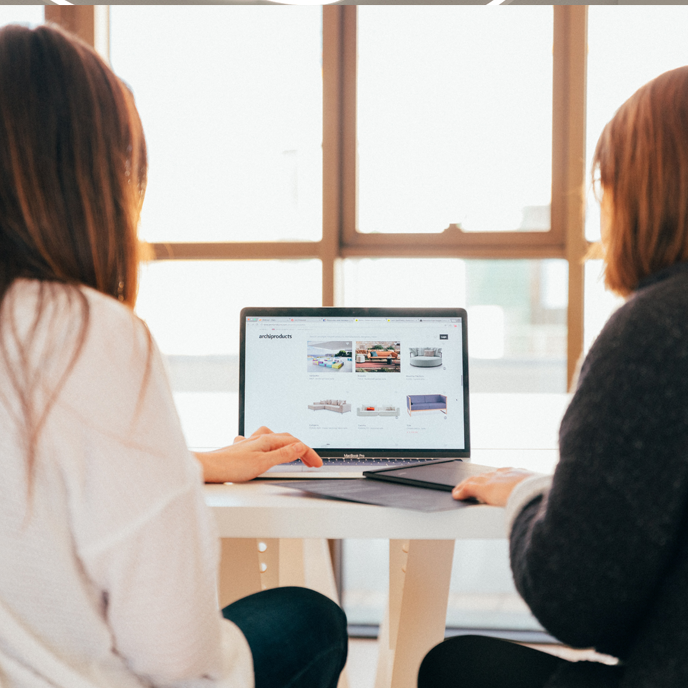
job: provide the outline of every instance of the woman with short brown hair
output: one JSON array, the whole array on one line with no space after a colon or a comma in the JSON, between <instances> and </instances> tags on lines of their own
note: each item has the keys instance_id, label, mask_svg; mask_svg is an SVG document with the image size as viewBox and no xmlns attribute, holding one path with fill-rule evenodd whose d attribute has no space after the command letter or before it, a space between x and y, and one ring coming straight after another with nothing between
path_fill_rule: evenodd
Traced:
<instances>
[{"instance_id":1,"label":"woman with short brown hair","mask_svg":"<svg viewBox=\"0 0 688 688\"><path fill-rule=\"evenodd\" d=\"M593 168L596 172L595 183L601 193L606 217L603 225L604 237L605 281L609 289L623 296L629 296L642 280L674 264L688 260L688 90L684 87L688 76L688 66L664 74L645 85L626 102L604 129L595 150Z\"/></svg>"},{"instance_id":2,"label":"woman with short brown hair","mask_svg":"<svg viewBox=\"0 0 688 688\"><path fill-rule=\"evenodd\" d=\"M592 166L602 195L602 240L608 287L629 299L611 316L583 362L575 393L559 428L560 459L553 476L541 476L510 468L470 478L454 488L455 499L474 497L485 503L505 507L512 568L516 587L549 634L574 647L592 648L611 657L610 663L572 662L492 638L472 636L447 640L427 654L418 676L420 688L457 686L634 688L688 686L688 363L688 66L665 73L645 85L623 104L601 134Z\"/></svg>"},{"instance_id":3,"label":"woman with short brown hair","mask_svg":"<svg viewBox=\"0 0 688 688\"><path fill-rule=\"evenodd\" d=\"M262 431L220 451L193 457L186 447L159 351L144 324L132 313L137 291L138 242L136 234L147 175L145 138L131 94L93 49L57 28L9 26L0 30L0 459L0 684L28 688L139 688L143 686L269 688L335 688L347 654L346 618L337 605L315 592L301 588L282 588L251 595L219 611L217 604L217 536L201 490L202 480L235 481L252 479L272 465L302 457L307 464L320 465L320 457L289 435Z\"/></svg>"}]
</instances>

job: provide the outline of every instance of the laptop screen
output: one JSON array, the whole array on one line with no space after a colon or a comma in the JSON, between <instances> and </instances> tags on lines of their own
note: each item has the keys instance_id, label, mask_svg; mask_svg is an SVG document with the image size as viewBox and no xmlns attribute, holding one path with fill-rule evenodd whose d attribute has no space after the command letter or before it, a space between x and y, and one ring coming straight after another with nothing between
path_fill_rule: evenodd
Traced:
<instances>
[{"instance_id":1,"label":"laptop screen","mask_svg":"<svg viewBox=\"0 0 688 688\"><path fill-rule=\"evenodd\" d=\"M290 432L325 456L353 456L357 458L381 456L469 456L466 330L465 310L457 309L411 310L351 309L243 309L242 314L239 433L247 436L263 425L276 432Z\"/></svg>"}]
</instances>

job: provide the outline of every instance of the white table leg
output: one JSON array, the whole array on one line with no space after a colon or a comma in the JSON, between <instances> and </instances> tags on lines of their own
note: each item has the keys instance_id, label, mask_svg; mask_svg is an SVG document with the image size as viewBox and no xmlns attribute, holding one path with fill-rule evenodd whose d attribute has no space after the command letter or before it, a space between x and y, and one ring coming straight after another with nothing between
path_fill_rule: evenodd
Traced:
<instances>
[{"instance_id":1,"label":"white table leg","mask_svg":"<svg viewBox=\"0 0 688 688\"><path fill-rule=\"evenodd\" d=\"M221 554L218 581L218 600L221 608L245 596L258 592L262 589L259 565L259 555L257 541L252 538L221 538Z\"/></svg>"},{"instance_id":2,"label":"white table leg","mask_svg":"<svg viewBox=\"0 0 688 688\"><path fill-rule=\"evenodd\" d=\"M341 604L337 590L328 543L326 539L306 539L302 541L304 546L305 578L305 585L329 598L337 604Z\"/></svg>"},{"instance_id":3,"label":"white table leg","mask_svg":"<svg viewBox=\"0 0 688 688\"><path fill-rule=\"evenodd\" d=\"M274 588L280 586L280 566L284 564L285 557L280 556L283 541L278 539L258 539L258 545L259 549L260 573L261 582L263 590Z\"/></svg>"},{"instance_id":4,"label":"white table leg","mask_svg":"<svg viewBox=\"0 0 688 688\"><path fill-rule=\"evenodd\" d=\"M229 599L223 606L248 594L275 587L294 586L308 587L339 603L327 541L323 539L247 539L222 539L222 551L220 585L220 600ZM346 667L340 677L337 688L349 688Z\"/></svg>"},{"instance_id":5,"label":"white table leg","mask_svg":"<svg viewBox=\"0 0 688 688\"><path fill-rule=\"evenodd\" d=\"M419 667L426 653L435 645L443 640L454 546L454 541L441 541L421 540L401 541L390 541L390 587L388 608L379 637L379 657L375 688L415 688Z\"/></svg>"},{"instance_id":6,"label":"white table leg","mask_svg":"<svg viewBox=\"0 0 688 688\"><path fill-rule=\"evenodd\" d=\"M388 688L391 684L391 674L393 663L394 653L390 646L389 629L390 631L389 614L390 607L389 602L385 606L383 619L379 628L378 641L378 653L376 673L374 688Z\"/></svg>"},{"instance_id":7,"label":"white table leg","mask_svg":"<svg viewBox=\"0 0 688 688\"><path fill-rule=\"evenodd\" d=\"M383 620L378 635L378 659L375 684L375 688L387 688L391 686L392 671L394 660L394 650L396 643L404 581L409 545L409 540L389 540L389 578L388 601L385 607Z\"/></svg>"},{"instance_id":8,"label":"white table leg","mask_svg":"<svg viewBox=\"0 0 688 688\"><path fill-rule=\"evenodd\" d=\"M307 587L320 593L339 604L339 602L328 545L326 539L281 539L279 543L279 586L294 585ZM338 688L348 688L349 684L347 671L345 666L338 683Z\"/></svg>"}]
</instances>

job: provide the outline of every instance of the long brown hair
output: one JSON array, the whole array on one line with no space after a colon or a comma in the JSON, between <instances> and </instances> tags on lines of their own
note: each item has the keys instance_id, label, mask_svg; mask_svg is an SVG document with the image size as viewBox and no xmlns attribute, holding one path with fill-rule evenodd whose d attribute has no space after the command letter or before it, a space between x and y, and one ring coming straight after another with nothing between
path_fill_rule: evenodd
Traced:
<instances>
[{"instance_id":1,"label":"long brown hair","mask_svg":"<svg viewBox=\"0 0 688 688\"><path fill-rule=\"evenodd\" d=\"M137 228L146 182L147 161L145 139L132 94L91 47L55 26L40 26L34 29L11 25L0 30L0 322L1 326L0 355L18 397L24 426L29 472L31 476L37 438L58 389L54 389L41 409L34 408L34 397L39 384L36 376L10 360L9 350L27 349L57 285L66 285L70 300L81 305L82 325L58 388L77 360L85 339L89 321L88 302L78 287L85 285L134 307L137 291L138 251ZM38 304L32 328L22 341L17 341L17 332L7 300L12 285L19 277L39 281Z\"/></svg>"},{"instance_id":2,"label":"long brown hair","mask_svg":"<svg viewBox=\"0 0 688 688\"><path fill-rule=\"evenodd\" d=\"M634 291L643 278L675 263L688 260L688 67L682 67L664 73L643 86L622 105L603 131L597 144L593 161L593 177L610 206L610 229L603 238L603 254L606 265L605 282L610 289L625 296Z\"/></svg>"}]
</instances>

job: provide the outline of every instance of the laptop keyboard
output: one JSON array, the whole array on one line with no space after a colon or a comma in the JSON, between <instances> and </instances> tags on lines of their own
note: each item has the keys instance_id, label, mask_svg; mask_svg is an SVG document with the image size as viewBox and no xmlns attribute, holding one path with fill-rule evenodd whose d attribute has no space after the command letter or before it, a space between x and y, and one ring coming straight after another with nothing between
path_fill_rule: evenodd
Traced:
<instances>
[{"instance_id":1,"label":"laptop keyboard","mask_svg":"<svg viewBox=\"0 0 688 688\"><path fill-rule=\"evenodd\" d=\"M323 466L374 466L378 467L410 464L435 461L438 459L420 458L391 458L348 459L342 458L327 458L323 459ZM300 459L283 465L303 465Z\"/></svg>"}]
</instances>

